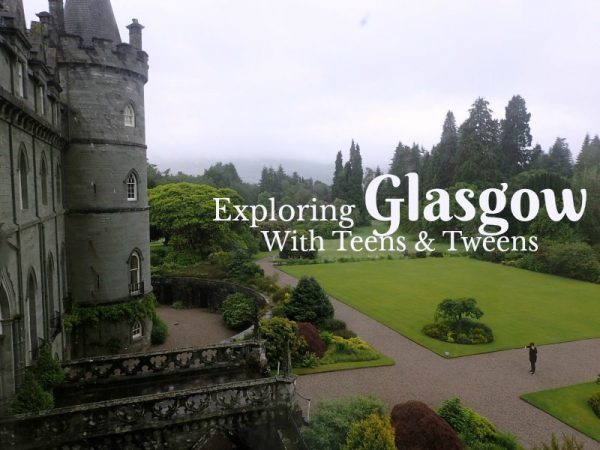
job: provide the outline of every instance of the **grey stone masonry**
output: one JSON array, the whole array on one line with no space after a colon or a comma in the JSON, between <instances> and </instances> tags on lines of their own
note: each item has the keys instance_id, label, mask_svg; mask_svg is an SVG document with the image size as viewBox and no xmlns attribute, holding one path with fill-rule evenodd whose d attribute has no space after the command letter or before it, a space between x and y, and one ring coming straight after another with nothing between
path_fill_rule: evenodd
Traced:
<instances>
[{"instance_id":1,"label":"grey stone masonry","mask_svg":"<svg viewBox=\"0 0 600 450\"><path fill-rule=\"evenodd\" d=\"M39 20L26 27L22 0L0 0L0 415L5 412L22 378L23 371L36 357L40 346L50 344L54 354L64 358L144 349L149 345L152 326L150 317L133 324L129 318L117 323L102 322L93 328L80 327L67 334L62 320L73 302L84 307L140 301L151 292L144 100L144 87L148 79L148 56L142 49L142 26L135 20L129 28L132 45L121 42L110 0L49 0L48 11L38 14Z\"/></svg>"}]
</instances>

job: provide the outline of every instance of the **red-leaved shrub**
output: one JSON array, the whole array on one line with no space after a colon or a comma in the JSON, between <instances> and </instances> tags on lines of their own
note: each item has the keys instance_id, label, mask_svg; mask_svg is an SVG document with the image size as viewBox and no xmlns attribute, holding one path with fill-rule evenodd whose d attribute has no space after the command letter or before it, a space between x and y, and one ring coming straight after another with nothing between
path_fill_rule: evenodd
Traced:
<instances>
[{"instance_id":1,"label":"red-leaved shrub","mask_svg":"<svg viewBox=\"0 0 600 450\"><path fill-rule=\"evenodd\" d=\"M391 413L391 417L392 425L395 431L395 442L398 450L461 450L465 448L454 429L451 428L449 424L424 403L417 401L408 401L410 402L395 405Z\"/></svg>"},{"instance_id":2,"label":"red-leaved shrub","mask_svg":"<svg viewBox=\"0 0 600 450\"><path fill-rule=\"evenodd\" d=\"M304 338L308 346L310 352L315 354L319 358L323 357L327 348L327 346L321 338L319 333L317 329L313 324L305 322L298 322L298 333L300 337Z\"/></svg>"}]
</instances>

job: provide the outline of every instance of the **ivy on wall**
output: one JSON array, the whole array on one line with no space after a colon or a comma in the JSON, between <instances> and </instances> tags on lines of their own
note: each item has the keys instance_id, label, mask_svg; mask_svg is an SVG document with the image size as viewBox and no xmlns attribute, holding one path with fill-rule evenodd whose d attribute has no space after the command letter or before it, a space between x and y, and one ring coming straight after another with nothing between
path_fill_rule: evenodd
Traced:
<instances>
[{"instance_id":1,"label":"ivy on wall","mask_svg":"<svg viewBox=\"0 0 600 450\"><path fill-rule=\"evenodd\" d=\"M71 331L76 326L95 325L101 322L107 321L111 322L126 321L132 324L147 318L154 318L156 314L155 310L157 302L154 294L150 294L140 301L122 303L110 305L99 305L88 307L83 307L77 304L72 304L65 316L64 321L64 326L67 331Z\"/></svg>"}]
</instances>

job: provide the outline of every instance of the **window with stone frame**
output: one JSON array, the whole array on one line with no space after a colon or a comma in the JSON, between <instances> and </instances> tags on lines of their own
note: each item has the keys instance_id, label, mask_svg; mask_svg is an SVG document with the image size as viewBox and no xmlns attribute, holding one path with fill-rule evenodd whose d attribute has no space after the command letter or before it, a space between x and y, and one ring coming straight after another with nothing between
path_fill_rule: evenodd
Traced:
<instances>
[{"instance_id":1,"label":"window with stone frame","mask_svg":"<svg viewBox=\"0 0 600 450\"><path fill-rule=\"evenodd\" d=\"M129 285L130 295L138 295L142 294L142 286L141 263L141 258L137 250L131 253L129 260Z\"/></svg>"},{"instance_id":2,"label":"window with stone frame","mask_svg":"<svg viewBox=\"0 0 600 450\"><path fill-rule=\"evenodd\" d=\"M143 335L143 327L141 322L140 321L136 321L133 325L131 331L131 335L133 340L135 340L140 339Z\"/></svg>"},{"instance_id":3,"label":"window with stone frame","mask_svg":"<svg viewBox=\"0 0 600 450\"><path fill-rule=\"evenodd\" d=\"M132 171L128 176L126 183L127 187L127 201L137 201L138 197L138 182L136 174Z\"/></svg>"},{"instance_id":4,"label":"window with stone frame","mask_svg":"<svg viewBox=\"0 0 600 450\"><path fill-rule=\"evenodd\" d=\"M136 121L135 112L133 106L129 104L125 106L124 113L124 125L127 127L135 127L136 125Z\"/></svg>"},{"instance_id":5,"label":"window with stone frame","mask_svg":"<svg viewBox=\"0 0 600 450\"><path fill-rule=\"evenodd\" d=\"M45 156L43 153L41 160L40 178L42 203L44 205L48 205L48 170Z\"/></svg>"},{"instance_id":6,"label":"window with stone frame","mask_svg":"<svg viewBox=\"0 0 600 450\"><path fill-rule=\"evenodd\" d=\"M26 68L25 63L17 60L15 70L15 77L14 84L15 82L14 91L15 95L24 98L25 96L25 88Z\"/></svg>"},{"instance_id":7,"label":"window with stone frame","mask_svg":"<svg viewBox=\"0 0 600 450\"><path fill-rule=\"evenodd\" d=\"M22 148L20 153L18 167L19 177L20 205L22 210L25 210L29 208L28 183L28 162L25 148Z\"/></svg>"},{"instance_id":8,"label":"window with stone frame","mask_svg":"<svg viewBox=\"0 0 600 450\"><path fill-rule=\"evenodd\" d=\"M41 115L45 115L45 108L46 110L45 101L45 93L43 85L38 85L37 88L36 111Z\"/></svg>"}]
</instances>

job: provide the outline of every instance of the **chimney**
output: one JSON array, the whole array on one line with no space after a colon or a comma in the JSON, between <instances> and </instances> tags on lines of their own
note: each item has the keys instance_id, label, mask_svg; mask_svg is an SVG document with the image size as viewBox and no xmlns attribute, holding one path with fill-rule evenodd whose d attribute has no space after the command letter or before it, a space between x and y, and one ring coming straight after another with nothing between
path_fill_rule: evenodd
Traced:
<instances>
[{"instance_id":1,"label":"chimney","mask_svg":"<svg viewBox=\"0 0 600 450\"><path fill-rule=\"evenodd\" d=\"M131 24L126 27L129 29L129 44L138 50L143 50L142 41L142 31L144 27L139 23L137 19L133 18Z\"/></svg>"},{"instance_id":2,"label":"chimney","mask_svg":"<svg viewBox=\"0 0 600 450\"><path fill-rule=\"evenodd\" d=\"M59 34L63 34L65 29L64 24L64 11L63 0L49 0L49 12L53 19L55 29Z\"/></svg>"}]
</instances>

